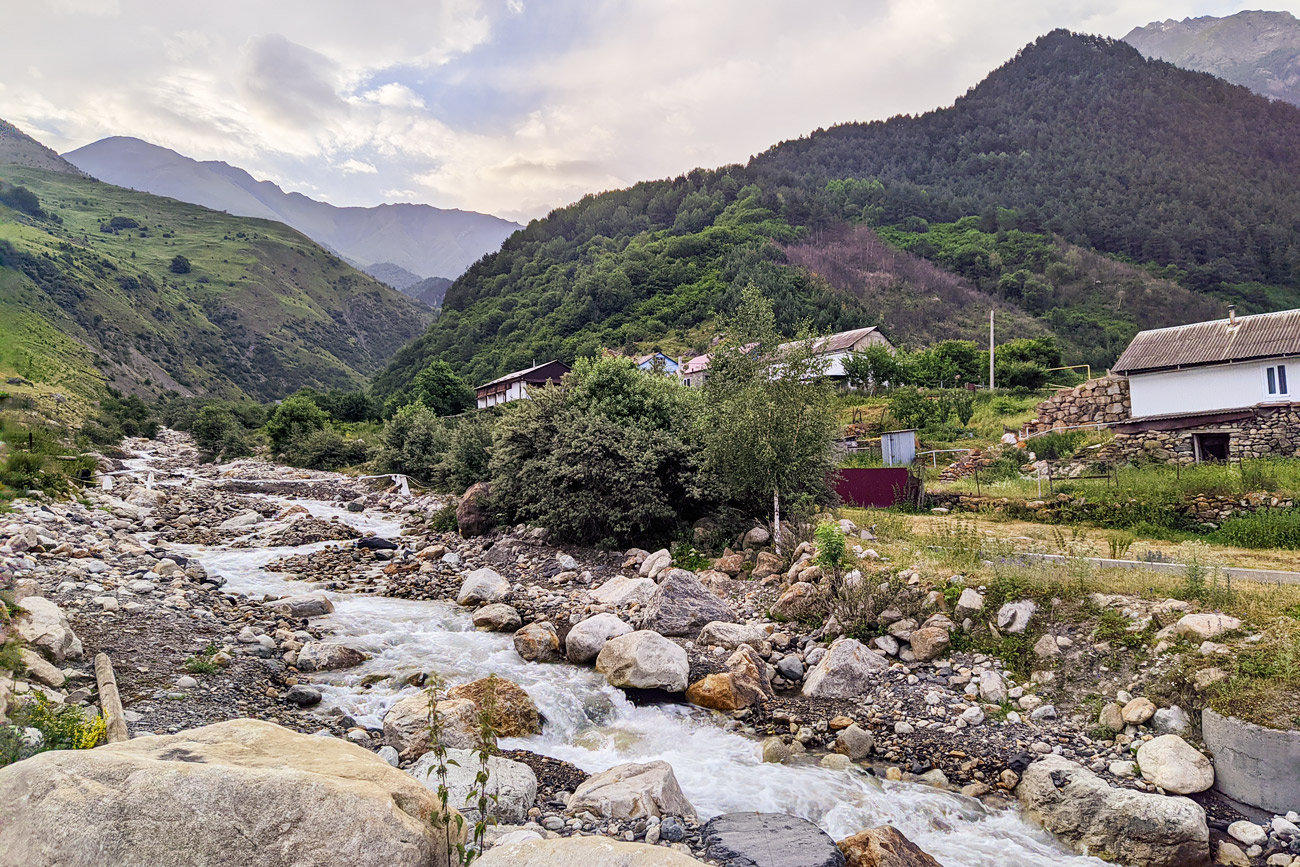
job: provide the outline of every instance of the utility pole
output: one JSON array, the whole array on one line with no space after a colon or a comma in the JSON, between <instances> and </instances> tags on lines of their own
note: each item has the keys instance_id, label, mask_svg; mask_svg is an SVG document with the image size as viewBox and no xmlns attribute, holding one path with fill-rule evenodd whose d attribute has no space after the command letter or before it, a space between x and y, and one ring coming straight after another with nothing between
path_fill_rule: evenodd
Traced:
<instances>
[{"instance_id":1,"label":"utility pole","mask_svg":"<svg viewBox=\"0 0 1300 867\"><path fill-rule=\"evenodd\" d=\"M995 347L994 336L994 309L991 309L989 319L989 388L991 392L995 387L994 364Z\"/></svg>"}]
</instances>

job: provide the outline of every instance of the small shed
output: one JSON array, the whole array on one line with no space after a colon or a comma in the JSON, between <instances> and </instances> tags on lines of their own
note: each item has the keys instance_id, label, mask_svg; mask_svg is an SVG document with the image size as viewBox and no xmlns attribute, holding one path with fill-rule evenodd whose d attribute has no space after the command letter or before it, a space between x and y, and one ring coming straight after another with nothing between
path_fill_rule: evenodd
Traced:
<instances>
[{"instance_id":1,"label":"small shed","mask_svg":"<svg viewBox=\"0 0 1300 867\"><path fill-rule=\"evenodd\" d=\"M908 466L914 461L916 453L916 428L884 433L881 438L882 456L883 464L888 467L897 466Z\"/></svg>"}]
</instances>

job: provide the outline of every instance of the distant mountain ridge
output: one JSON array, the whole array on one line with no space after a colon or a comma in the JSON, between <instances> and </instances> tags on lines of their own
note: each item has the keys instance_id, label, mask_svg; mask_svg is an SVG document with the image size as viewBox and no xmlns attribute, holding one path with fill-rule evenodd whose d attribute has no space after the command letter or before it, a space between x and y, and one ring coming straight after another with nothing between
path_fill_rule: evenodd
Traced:
<instances>
[{"instance_id":1,"label":"distant mountain ridge","mask_svg":"<svg viewBox=\"0 0 1300 867\"><path fill-rule=\"evenodd\" d=\"M258 181L244 170L219 161L201 162L137 138L111 136L63 155L69 163L97 178L116 185L173 198L235 215L275 220L296 229L360 268L387 262L421 277L456 277L484 255L496 251L504 240L521 226L487 214L406 203L380 205L373 207L337 207L297 193L287 193L271 181Z\"/></svg>"},{"instance_id":2,"label":"distant mountain ridge","mask_svg":"<svg viewBox=\"0 0 1300 867\"><path fill-rule=\"evenodd\" d=\"M1211 73L1233 83L1247 87L1259 94L1300 106L1300 21L1288 12L1244 11L1224 18L1210 16L1155 22L1133 30L1122 39L1136 48L1146 57L1163 60L1185 68Z\"/></svg>"}]
</instances>

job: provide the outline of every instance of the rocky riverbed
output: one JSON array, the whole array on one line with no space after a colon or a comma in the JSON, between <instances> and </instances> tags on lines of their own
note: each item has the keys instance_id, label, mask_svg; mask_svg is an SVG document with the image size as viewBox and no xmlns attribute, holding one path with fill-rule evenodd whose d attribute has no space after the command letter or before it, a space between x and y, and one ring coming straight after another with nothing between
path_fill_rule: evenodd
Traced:
<instances>
[{"instance_id":1,"label":"rocky riverbed","mask_svg":"<svg viewBox=\"0 0 1300 867\"><path fill-rule=\"evenodd\" d=\"M471 538L430 529L442 497L407 497L391 484L249 462L202 467L185 438L165 431L158 441L126 443L148 456L113 465L113 490L89 490L81 503L20 503L0 524L0 578L34 609L57 606L30 644L49 658L18 681L13 692L42 691L54 700L94 707L93 653L111 655L133 735L163 735L244 716L345 738L426 779L430 765L409 742L421 726L403 721L400 705L418 700L429 671L459 685L494 672L518 683L545 720L542 733L507 737L493 773L509 809L489 841L595 834L627 842L656 843L717 864L747 863L726 847L741 837L811 835L835 864L834 841L872 825L895 824L946 864L1056 864L1072 856L1019 818L1016 802L1067 842L1130 863L1192 863L1201 855L1288 866L1300 843L1286 816L1267 826L1250 822L1200 784L1207 760L1182 740L1192 732L1185 713L1121 691L1100 713L1076 705L1056 678L1079 677L1089 650L1086 637L1060 630L1036 644L1033 677L1015 677L998 658L951 648L966 619L988 617L1009 634L1035 616L1032 603L987 612L978 587L945 596L915 571L873 558L870 534L849 525L863 565L846 580L887 584L900 603L879 612L881 633L868 644L837 636L834 624L803 628L795 616L825 582L805 549L778 561L756 534L698 573L674 568L665 552L607 552L550 546L543 529L519 527ZM808 817L822 826L785 826L779 817L737 832L721 819L744 809ZM1215 631L1205 615L1169 607L1136 614L1168 619L1173 629ZM1155 838L1104 817L1108 810L1164 828ZM1031 768L1062 762L1047 789L1025 781ZM630 791L657 807L619 808ZM448 697L446 712L452 721L468 700ZM667 756L667 773L625 770L653 765ZM1136 600L1102 599L1100 605L1138 605Z\"/></svg>"}]
</instances>

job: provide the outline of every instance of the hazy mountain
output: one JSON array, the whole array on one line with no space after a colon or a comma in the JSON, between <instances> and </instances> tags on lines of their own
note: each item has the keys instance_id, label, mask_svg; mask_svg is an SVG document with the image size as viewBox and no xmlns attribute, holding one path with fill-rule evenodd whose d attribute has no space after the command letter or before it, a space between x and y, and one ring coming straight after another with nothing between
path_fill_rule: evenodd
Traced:
<instances>
[{"instance_id":1,"label":"hazy mountain","mask_svg":"<svg viewBox=\"0 0 1300 867\"><path fill-rule=\"evenodd\" d=\"M400 290L405 294L435 308L441 307L448 289L454 283L450 279L439 277L431 277L423 280L418 283Z\"/></svg>"},{"instance_id":2,"label":"hazy mountain","mask_svg":"<svg viewBox=\"0 0 1300 867\"><path fill-rule=\"evenodd\" d=\"M0 118L0 165L16 165L81 175L82 171L51 150L6 121Z\"/></svg>"},{"instance_id":3,"label":"hazy mountain","mask_svg":"<svg viewBox=\"0 0 1300 867\"><path fill-rule=\"evenodd\" d=\"M388 285L403 292L421 282L424 278L390 262L380 262L361 267L360 270Z\"/></svg>"},{"instance_id":4,"label":"hazy mountain","mask_svg":"<svg viewBox=\"0 0 1300 867\"><path fill-rule=\"evenodd\" d=\"M485 254L498 250L503 240L521 226L486 214L414 204L386 204L374 207L337 207L297 193L287 193L271 181L258 181L242 169L217 161L201 162L135 138L111 136L63 155L70 163L100 179L121 186L197 204L234 215L271 219L287 224L360 267L387 262L421 277L456 277Z\"/></svg>"},{"instance_id":5,"label":"hazy mountain","mask_svg":"<svg viewBox=\"0 0 1300 867\"><path fill-rule=\"evenodd\" d=\"M1150 58L1161 59L1189 69L1208 72L1269 97L1300 105L1300 21L1288 12L1244 11L1225 18L1205 17L1157 22L1133 30L1123 39Z\"/></svg>"}]
</instances>

